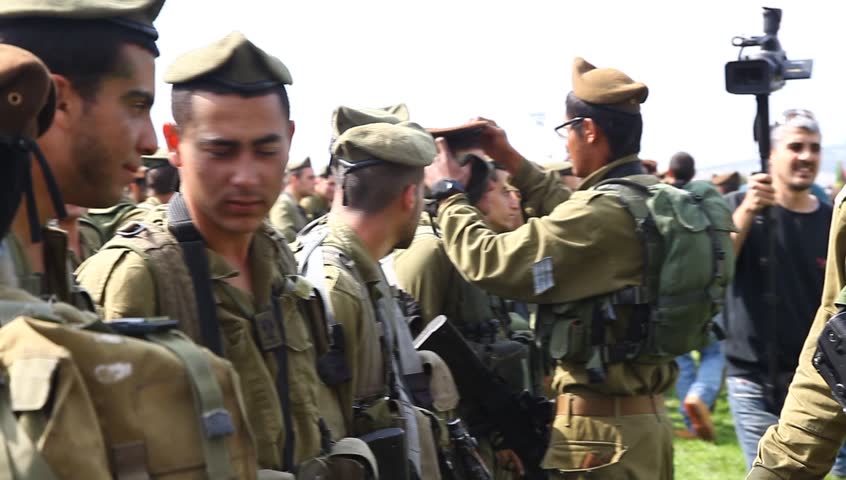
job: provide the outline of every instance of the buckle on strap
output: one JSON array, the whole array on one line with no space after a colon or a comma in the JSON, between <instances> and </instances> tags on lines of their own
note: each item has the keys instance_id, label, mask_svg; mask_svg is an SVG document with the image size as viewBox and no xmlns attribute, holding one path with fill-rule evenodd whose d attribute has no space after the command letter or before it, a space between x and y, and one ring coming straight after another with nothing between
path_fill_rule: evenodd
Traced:
<instances>
[{"instance_id":1,"label":"buckle on strap","mask_svg":"<svg viewBox=\"0 0 846 480\"><path fill-rule=\"evenodd\" d=\"M202 421L206 438L214 438L221 437L233 434L235 430L230 413L225 408L219 408L202 413Z\"/></svg>"}]
</instances>

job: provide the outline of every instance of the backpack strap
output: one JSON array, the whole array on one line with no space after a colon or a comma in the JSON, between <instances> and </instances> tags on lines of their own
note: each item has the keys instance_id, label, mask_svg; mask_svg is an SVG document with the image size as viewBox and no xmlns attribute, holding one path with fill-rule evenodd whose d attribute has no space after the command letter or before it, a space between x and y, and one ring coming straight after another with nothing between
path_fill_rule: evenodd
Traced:
<instances>
[{"instance_id":1,"label":"backpack strap","mask_svg":"<svg viewBox=\"0 0 846 480\"><path fill-rule=\"evenodd\" d=\"M169 229L179 243L189 270L194 289L197 308L200 334L203 344L219 357L224 355L216 310L216 304L212 290L212 285L209 279L208 260L205 250L206 246L204 239L193 223L184 200L180 193L175 193L168 205Z\"/></svg>"},{"instance_id":2,"label":"backpack strap","mask_svg":"<svg viewBox=\"0 0 846 480\"><path fill-rule=\"evenodd\" d=\"M225 408L222 392L205 353L189 340L176 331L147 334L147 339L164 347L177 356L185 367L191 383L195 407L199 415L199 422L202 427L201 435L207 473L209 479L229 479L235 477L225 442L226 437L234 433L235 429L230 412Z\"/></svg>"},{"instance_id":3,"label":"backpack strap","mask_svg":"<svg viewBox=\"0 0 846 480\"><path fill-rule=\"evenodd\" d=\"M51 468L38 450L36 445L24 429L18 422L12 410L9 388L4 378L0 384L0 450L0 478L4 480L56 480L57 478Z\"/></svg>"}]
</instances>

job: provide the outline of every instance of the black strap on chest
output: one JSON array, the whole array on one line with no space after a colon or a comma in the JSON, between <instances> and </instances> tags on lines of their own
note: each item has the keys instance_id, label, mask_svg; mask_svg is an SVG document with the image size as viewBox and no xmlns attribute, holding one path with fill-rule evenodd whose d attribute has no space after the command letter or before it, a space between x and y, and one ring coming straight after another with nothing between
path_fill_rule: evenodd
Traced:
<instances>
[{"instance_id":1,"label":"black strap on chest","mask_svg":"<svg viewBox=\"0 0 846 480\"><path fill-rule=\"evenodd\" d=\"M280 292L274 287L271 296L271 310L273 321L278 331L281 340L281 344L271 349L276 359L277 367L276 384L277 394L281 404L285 427L285 442L283 454L283 466L285 470L292 471L294 466L294 452L295 440L291 413L289 377L287 347L288 341L284 323L283 312L279 300Z\"/></svg>"},{"instance_id":2,"label":"black strap on chest","mask_svg":"<svg viewBox=\"0 0 846 480\"><path fill-rule=\"evenodd\" d=\"M200 333L203 345L219 356L224 355L216 309L216 304L212 290L204 239L193 223L184 200L180 193L175 193L168 205L168 229L178 241L191 277L196 303Z\"/></svg>"}]
</instances>

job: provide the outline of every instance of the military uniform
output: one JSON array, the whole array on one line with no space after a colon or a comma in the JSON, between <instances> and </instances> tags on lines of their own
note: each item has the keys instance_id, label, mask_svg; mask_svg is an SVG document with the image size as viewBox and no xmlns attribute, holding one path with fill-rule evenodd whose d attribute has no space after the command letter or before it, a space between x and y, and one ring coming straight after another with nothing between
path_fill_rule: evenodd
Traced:
<instances>
[{"instance_id":1,"label":"military uniform","mask_svg":"<svg viewBox=\"0 0 846 480\"><path fill-rule=\"evenodd\" d=\"M438 217L447 254L466 279L493 294L539 304L569 304L640 284L643 270L642 242L635 230L630 213L614 191L592 189L602 180L643 174L637 155L630 155L610 162L585 178L579 189L567 198L567 188L551 182L538 167L524 160L511 182L523 192L524 199L547 215L530 221L513 232L497 235L485 226L479 212L470 206L464 195L453 195L440 202ZM606 364L604 382L595 382L585 363L557 361L552 386L560 395L552 436L543 466L552 471L553 478L579 478L595 474L599 478L672 478L672 425L667 415L662 394L675 385L677 366L669 359L661 363L632 361ZM616 70L598 69L578 58L574 71L574 94L585 101L600 104L623 104L634 112L646 96L646 88ZM631 306L619 305L615 307L618 325L627 323L632 314ZM610 95L593 95L593 90L606 90ZM558 203L550 212L543 211Z\"/></svg>"},{"instance_id":2,"label":"military uniform","mask_svg":"<svg viewBox=\"0 0 846 480\"><path fill-rule=\"evenodd\" d=\"M846 256L846 213L842 205L846 194L840 193L834 203L834 211L830 234L824 286L820 306L807 337L777 425L770 427L760 441L756 460L747 478L756 480L797 479L811 479L822 478L829 472L846 435L846 418L839 404L833 399L830 388L814 367L812 361L820 334L827 321L839 311L839 304L843 303L842 292L846 284L846 267L843 261Z\"/></svg>"},{"instance_id":3,"label":"military uniform","mask_svg":"<svg viewBox=\"0 0 846 480\"><path fill-rule=\"evenodd\" d=\"M191 274L202 269L185 259L174 223L184 224L185 201L177 194L170 203L147 214L143 223L129 224L97 254L79 268L79 280L94 289L93 296L107 319L165 315L179 320L180 326L188 335L212 349L218 348L239 373L248 418L257 442L259 465L263 468L293 471L299 464L324 454L322 442L331 440L320 431L320 409L329 414L340 413L335 394L325 389L317 375L316 366L323 322L311 323L315 309L310 300L313 291L304 280L296 276L296 263L283 238L265 222L255 233L251 241L248 260L252 293L229 284L226 280L241 274L216 252L204 247L211 299L215 302L214 314L204 315L200 289ZM239 33L235 32L211 46L190 52L176 60L166 73L166 81L178 85L206 81L224 83L234 96L260 82L266 90L292 83L289 72L279 60L266 54ZM208 319L211 315L219 335L208 335Z\"/></svg>"},{"instance_id":4,"label":"military uniform","mask_svg":"<svg viewBox=\"0 0 846 480\"><path fill-rule=\"evenodd\" d=\"M309 221L306 211L298 202L294 196L287 191L283 191L273 206L269 214L270 223L281 232L288 242L293 242L296 238L298 233L306 226ZM295 163L289 163L286 167L288 176L300 170L306 168L311 168L310 158L306 157L303 161Z\"/></svg>"},{"instance_id":5,"label":"military uniform","mask_svg":"<svg viewBox=\"0 0 846 480\"><path fill-rule=\"evenodd\" d=\"M312 195L302 199L300 205L305 213L307 221L311 221L317 218L321 217L329 212L331 206L326 199L319 195Z\"/></svg>"},{"instance_id":6,"label":"military uniform","mask_svg":"<svg viewBox=\"0 0 846 480\"><path fill-rule=\"evenodd\" d=\"M414 348L405 318L396 299L396 293L387 280L377 260L372 258L357 234L341 217L332 216L303 234L295 247L300 264L307 269L315 262L323 267L325 289L334 317L344 330L346 360L352 379L341 390L341 401L348 421L347 428L357 436L391 426L391 421L383 412L387 397L398 403L407 434L409 462L415 467L420 478L433 479L440 478L436 447L428 418L410 404L417 400L415 386L408 382L413 374L422 374L422 360ZM337 110L333 120L337 139L333 146L333 153L338 160L342 177L347 169L365 168L376 163L389 162L421 167L430 162L435 152L431 137L417 125L403 122L384 111L359 111L343 107ZM321 245L319 250L309 247L315 243Z\"/></svg>"}]
</instances>

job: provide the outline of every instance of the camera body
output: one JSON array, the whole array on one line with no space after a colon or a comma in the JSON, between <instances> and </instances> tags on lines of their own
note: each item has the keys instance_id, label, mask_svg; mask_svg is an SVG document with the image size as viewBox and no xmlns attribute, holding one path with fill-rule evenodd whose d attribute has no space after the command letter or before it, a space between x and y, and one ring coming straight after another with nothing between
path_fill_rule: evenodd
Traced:
<instances>
[{"instance_id":1,"label":"camera body","mask_svg":"<svg viewBox=\"0 0 846 480\"><path fill-rule=\"evenodd\" d=\"M733 45L741 48L738 60L726 63L725 68L726 89L729 93L738 94L765 95L776 91L783 87L787 80L810 78L814 60L789 60L781 46L777 36L780 25L782 9L764 7L764 35L747 38L741 37L735 37L732 41ZM759 47L758 51L744 55L742 50L747 47Z\"/></svg>"}]
</instances>

